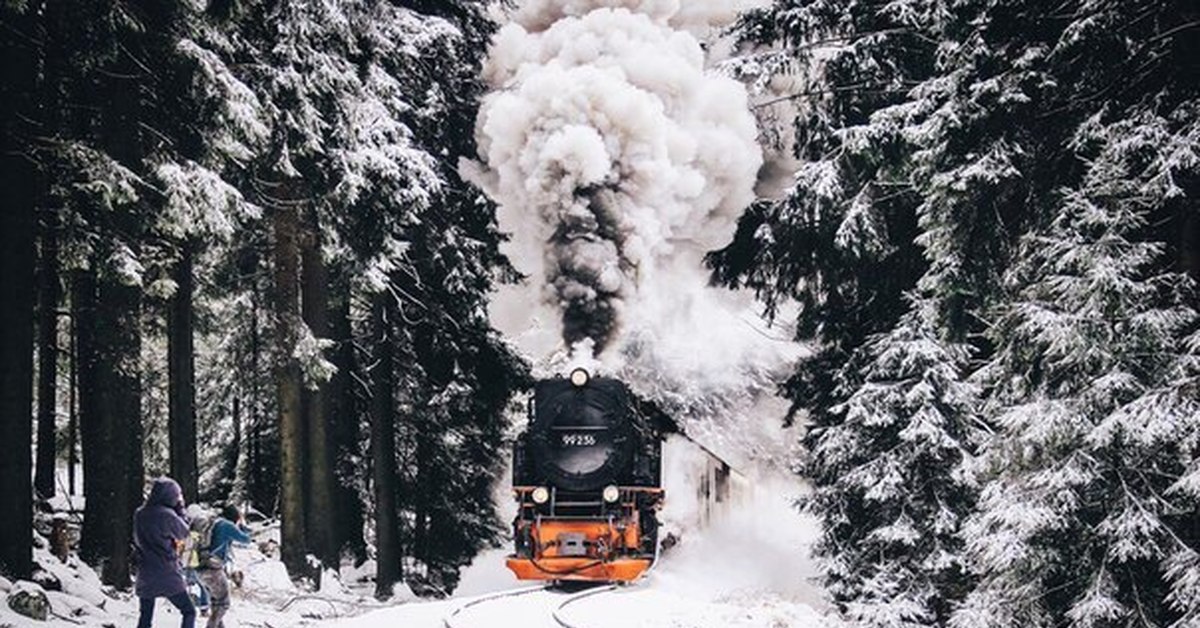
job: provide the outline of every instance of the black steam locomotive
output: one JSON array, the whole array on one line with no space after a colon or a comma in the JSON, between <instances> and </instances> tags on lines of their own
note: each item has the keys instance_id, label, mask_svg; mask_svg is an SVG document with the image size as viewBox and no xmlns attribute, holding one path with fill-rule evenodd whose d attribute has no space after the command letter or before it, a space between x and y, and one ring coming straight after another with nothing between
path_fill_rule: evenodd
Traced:
<instances>
[{"instance_id":1,"label":"black steam locomotive","mask_svg":"<svg viewBox=\"0 0 1200 628\"><path fill-rule=\"evenodd\" d=\"M538 381L530 406L528 429L518 437L514 448L513 489L519 508L514 524L515 550L506 563L520 580L569 580L630 581L639 577L654 561L659 527L656 514L664 498L661 482L662 436L667 427L659 413L637 402L623 383L615 379L591 377L587 371L577 368L569 377Z\"/></svg>"}]
</instances>

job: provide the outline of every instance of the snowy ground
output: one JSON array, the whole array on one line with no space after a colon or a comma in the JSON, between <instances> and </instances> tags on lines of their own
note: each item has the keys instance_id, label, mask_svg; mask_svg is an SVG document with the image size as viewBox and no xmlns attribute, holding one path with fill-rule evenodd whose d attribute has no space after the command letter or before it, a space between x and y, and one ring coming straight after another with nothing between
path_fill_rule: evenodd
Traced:
<instances>
[{"instance_id":1,"label":"snowy ground","mask_svg":"<svg viewBox=\"0 0 1200 628\"><path fill-rule=\"evenodd\" d=\"M364 573L373 569L369 564L358 570L348 567L338 576L330 574L322 579L322 586L314 590L301 589L291 582L282 563L264 553L257 543L270 546L277 537L276 529L255 530L255 547L234 548L235 567L245 574L243 586L233 590L233 608L225 623L227 628L255 627L276 628L317 624L324 620L347 617L383 607L370 596L371 584L354 584ZM42 547L35 549L35 561L61 584L61 591L46 591L51 607L52 616L48 622L38 622L14 613L6 604L0 604L0 627L83 627L96 628L134 626L137 620L137 600L129 593L118 592L102 585L96 572L73 555L64 563L49 552L42 537L37 538ZM179 613L165 600L159 600L154 626L178 626ZM0 596L10 591L12 583L0 577Z\"/></svg>"},{"instance_id":2,"label":"snowy ground","mask_svg":"<svg viewBox=\"0 0 1200 628\"><path fill-rule=\"evenodd\" d=\"M815 536L814 524L799 517L789 503L800 487L779 480L762 485L733 512L705 532L689 534L663 559L653 573L638 584L583 599L563 610L562 618L581 628L822 628L835 625L822 614L823 602L811 579L813 573L807 551ZM457 599L432 603L415 603L377 611L334 624L331 628L441 628L447 615L473 598L491 592L522 588L502 566L504 551L484 553L466 573ZM559 628L551 613L574 592L547 591L487 602L466 610L453 620L456 627L523 628Z\"/></svg>"},{"instance_id":3,"label":"snowy ground","mask_svg":"<svg viewBox=\"0 0 1200 628\"><path fill-rule=\"evenodd\" d=\"M804 489L790 478L750 480L751 489L708 526L697 530L695 504L685 484L668 484L668 508L663 514L666 526L679 534L682 541L666 554L652 574L635 585L579 601L563 611L562 617L580 628L824 628L834 624L823 616L824 603L811 579L815 575L808 552L817 532L814 523L797 515L790 502ZM363 580L373 572L372 564L325 577L316 592L298 588L288 578L282 564L268 556L278 532L267 527L257 530L255 547L235 549L235 561L246 577L243 588L235 590L233 608L225 623L228 628L319 626L323 628L442 628L445 617L474 598L525 587L503 566L507 548L483 552L465 572L454 599L432 602L419 601L404 592L386 607L371 598L372 584ZM48 592L55 616L45 623L26 619L0 604L0 626L90 627L131 626L136 622L136 601L129 595L104 590L95 573L72 556L65 565L43 548L37 549L36 561L62 583L62 592ZM524 628L558 628L551 612L574 592L544 591L520 597L484 603L463 612L455 620L455 627ZM160 601L154 626L178 626L179 615L169 604ZM688 461L675 460L671 465L678 477ZM7 591L12 584L0 579L0 590Z\"/></svg>"}]
</instances>

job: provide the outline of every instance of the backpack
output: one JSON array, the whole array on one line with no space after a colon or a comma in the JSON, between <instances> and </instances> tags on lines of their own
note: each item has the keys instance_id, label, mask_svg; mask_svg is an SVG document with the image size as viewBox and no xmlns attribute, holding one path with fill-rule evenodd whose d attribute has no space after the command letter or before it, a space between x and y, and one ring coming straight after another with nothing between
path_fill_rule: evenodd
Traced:
<instances>
[{"instance_id":1,"label":"backpack","mask_svg":"<svg viewBox=\"0 0 1200 628\"><path fill-rule=\"evenodd\" d=\"M217 517L201 517L192 520L189 526L189 533L185 549L185 555L186 559L185 566L192 569L218 569L224 566L222 559L212 553L213 534L217 521Z\"/></svg>"}]
</instances>

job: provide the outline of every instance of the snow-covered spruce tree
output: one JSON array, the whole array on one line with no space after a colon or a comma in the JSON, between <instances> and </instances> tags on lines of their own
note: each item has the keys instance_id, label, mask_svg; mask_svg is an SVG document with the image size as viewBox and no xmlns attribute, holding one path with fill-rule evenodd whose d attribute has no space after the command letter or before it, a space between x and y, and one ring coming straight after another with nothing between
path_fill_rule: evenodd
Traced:
<instances>
[{"instance_id":1,"label":"snow-covered spruce tree","mask_svg":"<svg viewBox=\"0 0 1200 628\"><path fill-rule=\"evenodd\" d=\"M1200 137L1196 105L1192 102L1162 116L1151 103L1126 118L1106 125L1100 113L1080 127L1071 145L1087 168L1078 187L1059 191L1060 203L1051 222L1022 238L1020 256L1007 277L1012 291L992 333L998 351L981 374L998 431L984 455L980 511L965 528L970 563L981 579L953 620L956 627L1001 626L1193 626L1198 619L1194 475L1199 406L1195 336L1183 341L1198 323L1188 279L1167 269L1164 244L1146 239L1148 216L1184 193L1175 181L1197 174Z\"/></svg>"},{"instance_id":2,"label":"snow-covered spruce tree","mask_svg":"<svg viewBox=\"0 0 1200 628\"><path fill-rule=\"evenodd\" d=\"M960 469L973 444L975 393L964 381L969 349L960 343L966 332L942 315L952 294L965 291L965 275L926 271L949 266L965 246L949 212L922 196L909 126L916 113L937 109L937 103L912 88L937 78L937 38L946 26L946 8L935 2L899 2L880 7L851 3L782 1L746 16L741 25L744 43L775 47L730 63L744 75L762 82L760 72L790 74L796 84L796 158L800 161L794 183L782 201L760 203L743 218L733 245L711 258L720 280L756 289L771 307L793 298L801 304L799 335L819 347L816 356L802 364L786 390L797 408L807 409L811 424L800 472L812 479L816 489L804 506L823 520L823 538L818 550L826 566L826 582L843 615L862 626L941 625L970 586L959 560L958 526L972 507L974 490Z\"/></svg>"},{"instance_id":3,"label":"snow-covered spruce tree","mask_svg":"<svg viewBox=\"0 0 1200 628\"><path fill-rule=\"evenodd\" d=\"M410 223L397 225L393 243L382 242L384 254L368 270L388 278L386 290L397 302L402 319L398 334L402 363L417 366L396 371L401 406L396 427L399 441L400 539L409 558L404 576L418 591L449 592L457 585L458 573L481 548L495 543L499 538L491 486L503 465L500 455L506 426L505 409L514 390L525 383L526 368L489 327L485 303L494 281L514 276L506 260L501 257L493 204L458 177L458 158L475 154L473 126L480 93L479 66L493 26L479 2L422 3L418 14L392 9L363 23L363 46L377 54L381 70L404 80L408 93L421 94L421 105L399 115L412 134L412 143L431 157L430 200Z\"/></svg>"},{"instance_id":4,"label":"snow-covered spruce tree","mask_svg":"<svg viewBox=\"0 0 1200 628\"><path fill-rule=\"evenodd\" d=\"M226 149L243 147L244 187L279 231L281 212L296 212L304 320L295 310L269 324L291 321L297 351L287 351L290 340L276 346L272 359L298 362L307 390L300 393L300 422L313 444L315 394L340 399L328 430L339 438L339 478L364 490L368 467L361 455L362 411L342 370L326 383L330 358L343 370L374 363L373 359L354 360L351 335L391 344L393 373L360 373L373 385L360 393L391 401L394 432L399 435L398 456L371 464L398 468L401 485L387 489L404 498L390 520L395 529L376 537L403 545L380 555L409 557L402 576L432 592L454 587L458 569L483 545L496 539L490 501L506 402L522 370L488 326L483 302L493 280L510 272L499 253L492 206L463 184L457 174L457 158L474 152L472 133L479 61L492 27L482 6L472 3L417 3L410 8L368 1L329 4L267 1L212 5L212 22L228 24L196 35L188 49L215 125L213 146ZM322 554L311 521L284 536L295 574L304 573L295 552L309 549ZM388 299L393 312L386 326L368 319L365 303ZM298 525L297 511L318 511L313 491L306 491L285 517ZM323 330L310 314L319 309L327 301L336 324ZM319 264L332 277L328 283L308 281L310 271ZM317 336L334 333L333 327L343 330L336 348ZM281 256L269 261L278 285ZM328 284L336 293L322 295L311 286ZM246 135L268 137L263 143L240 139ZM380 584L382 595L390 594L391 582ZM280 291L269 292L277 309ZM465 510L452 504L475 504Z\"/></svg>"},{"instance_id":5,"label":"snow-covered spruce tree","mask_svg":"<svg viewBox=\"0 0 1200 628\"><path fill-rule=\"evenodd\" d=\"M912 193L897 125L877 118L875 113L906 101L909 88L931 74L936 45L927 34L937 18L926 2L892 2L888 7L824 0L816 2L780 0L765 8L748 12L737 27L743 46L761 48L730 65L737 75L762 86L781 76L793 83L796 92L770 98L765 107L785 104L794 117L796 172L784 199L758 202L741 219L732 245L708 258L718 280L731 286L753 288L773 315L779 305L794 299L801 306L797 335L818 341L815 356L803 362L786 388L797 407L807 408L818 425L837 422L825 412L839 402L835 374L868 336L886 331L908 310L903 295L912 288L927 266L915 241L918 234L916 210L920 199Z\"/></svg>"},{"instance_id":6,"label":"snow-covered spruce tree","mask_svg":"<svg viewBox=\"0 0 1200 628\"><path fill-rule=\"evenodd\" d=\"M963 380L969 349L943 340L936 325L936 308L930 300L917 298L893 330L871 337L842 372L847 399L828 411L838 421L811 429L805 440L808 450L800 469L817 487L803 502L804 508L822 518L823 534L817 551L825 567L825 583L843 615L856 625L898 627L944 625L954 602L965 594L971 584L960 559L960 524L973 507L975 488L963 466L977 433L977 389Z\"/></svg>"}]
</instances>

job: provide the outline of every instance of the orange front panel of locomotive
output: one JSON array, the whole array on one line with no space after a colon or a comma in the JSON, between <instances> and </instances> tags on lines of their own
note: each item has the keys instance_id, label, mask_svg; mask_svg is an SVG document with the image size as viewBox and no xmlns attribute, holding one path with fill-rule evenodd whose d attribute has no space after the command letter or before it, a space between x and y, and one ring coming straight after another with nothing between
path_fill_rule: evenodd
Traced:
<instances>
[{"instance_id":1,"label":"orange front panel of locomotive","mask_svg":"<svg viewBox=\"0 0 1200 628\"><path fill-rule=\"evenodd\" d=\"M640 544L640 534L635 515L632 521L627 521L622 531L615 522L611 524L607 521L577 521L543 520L532 526L532 537L536 544L537 557L579 557L579 555L567 552L563 546L564 539L582 537L587 547L586 557L598 559L608 558L614 551L636 551Z\"/></svg>"},{"instance_id":2,"label":"orange front panel of locomotive","mask_svg":"<svg viewBox=\"0 0 1200 628\"><path fill-rule=\"evenodd\" d=\"M605 562L584 558L559 558L534 560L511 557L507 559L507 566L519 580L551 581L631 582L638 579L650 568L652 561L646 558L622 558Z\"/></svg>"}]
</instances>

